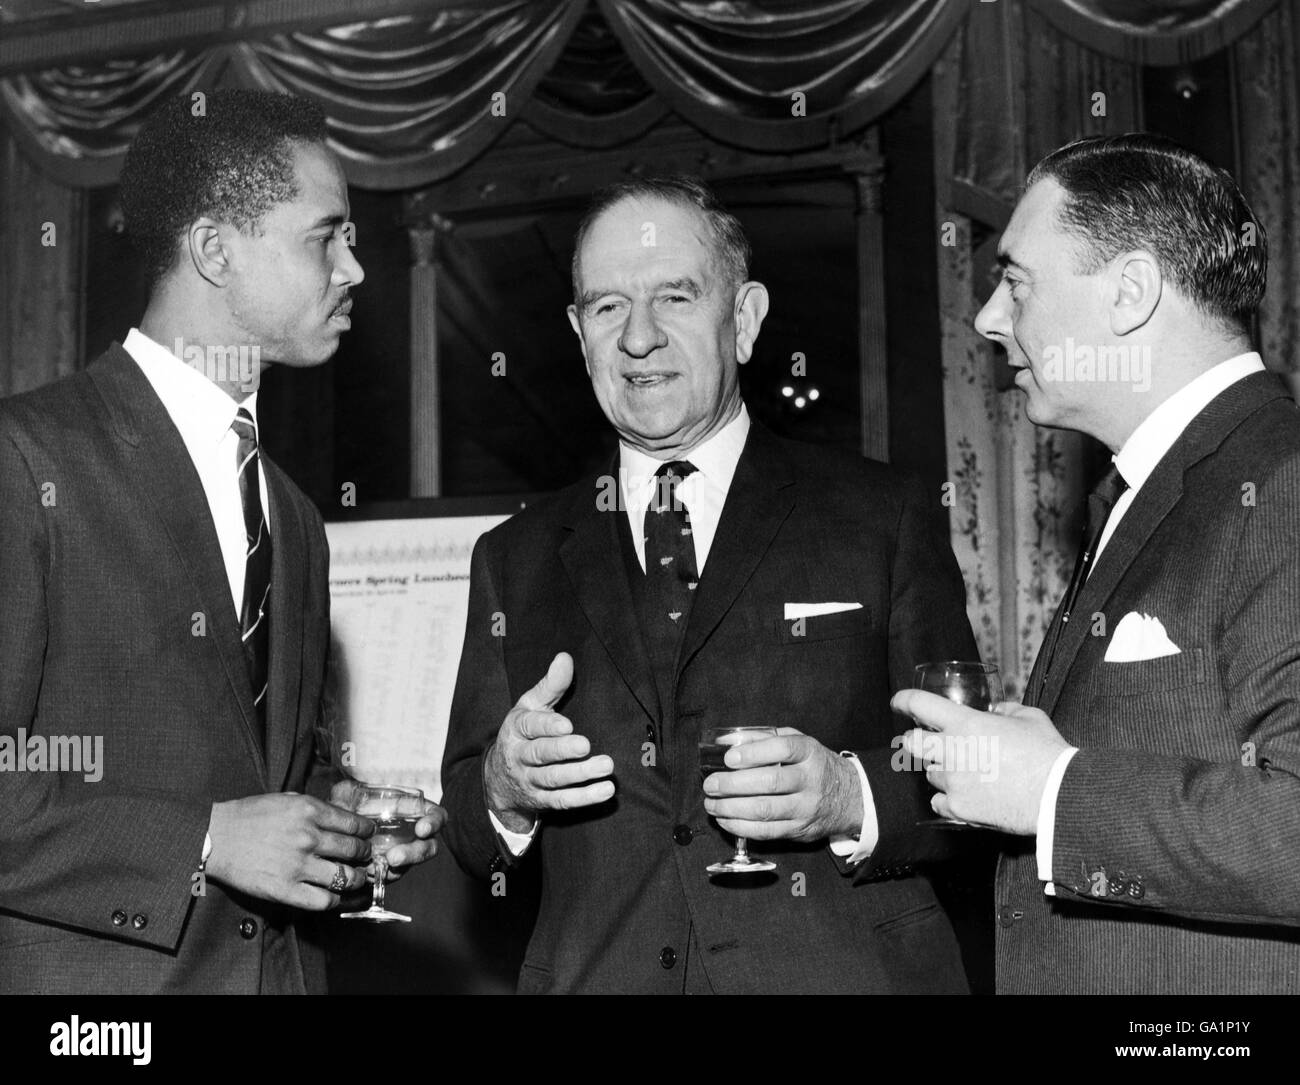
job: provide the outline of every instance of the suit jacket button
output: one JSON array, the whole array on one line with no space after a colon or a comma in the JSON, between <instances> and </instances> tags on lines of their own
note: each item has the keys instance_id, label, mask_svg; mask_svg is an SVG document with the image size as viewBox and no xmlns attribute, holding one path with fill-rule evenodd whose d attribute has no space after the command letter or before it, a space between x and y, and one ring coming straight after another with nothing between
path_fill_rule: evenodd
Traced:
<instances>
[{"instance_id":1,"label":"suit jacket button","mask_svg":"<svg viewBox=\"0 0 1300 1085\"><path fill-rule=\"evenodd\" d=\"M997 918L998 924L1004 928L1010 928L1019 920L1023 918L1023 911L1013 909L1009 904L1004 903L998 908Z\"/></svg>"},{"instance_id":2,"label":"suit jacket button","mask_svg":"<svg viewBox=\"0 0 1300 1085\"><path fill-rule=\"evenodd\" d=\"M135 930L139 931L144 929L147 925L147 917L142 914L137 914L132 917L132 925Z\"/></svg>"},{"instance_id":3,"label":"suit jacket button","mask_svg":"<svg viewBox=\"0 0 1300 1085\"><path fill-rule=\"evenodd\" d=\"M676 962L677 957L675 951L670 947L664 947L659 954L659 964L665 969L672 969Z\"/></svg>"},{"instance_id":4,"label":"suit jacket button","mask_svg":"<svg viewBox=\"0 0 1300 1085\"><path fill-rule=\"evenodd\" d=\"M1129 882L1128 889L1128 894L1132 899L1141 900L1144 896L1144 889L1140 877L1135 877Z\"/></svg>"},{"instance_id":5,"label":"suit jacket button","mask_svg":"<svg viewBox=\"0 0 1300 1085\"><path fill-rule=\"evenodd\" d=\"M689 826L683 825L679 825L674 828L672 838L676 844L683 846L689 845L693 838L694 832Z\"/></svg>"},{"instance_id":6,"label":"suit jacket button","mask_svg":"<svg viewBox=\"0 0 1300 1085\"><path fill-rule=\"evenodd\" d=\"M256 921L251 918L246 917L240 923L239 928L239 932L242 938L246 940L251 940L256 936L258 928Z\"/></svg>"},{"instance_id":7,"label":"suit jacket button","mask_svg":"<svg viewBox=\"0 0 1300 1085\"><path fill-rule=\"evenodd\" d=\"M125 911L119 909L114 912L111 917L113 925L121 927L127 923L128 917Z\"/></svg>"}]
</instances>

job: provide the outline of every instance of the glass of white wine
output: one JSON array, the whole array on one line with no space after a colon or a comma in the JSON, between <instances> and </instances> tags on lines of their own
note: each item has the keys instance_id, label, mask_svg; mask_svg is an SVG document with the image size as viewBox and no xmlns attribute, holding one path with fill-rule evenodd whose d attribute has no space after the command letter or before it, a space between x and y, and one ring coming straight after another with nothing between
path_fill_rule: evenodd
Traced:
<instances>
[{"instance_id":1,"label":"glass of white wine","mask_svg":"<svg viewBox=\"0 0 1300 1085\"><path fill-rule=\"evenodd\" d=\"M369 842L375 871L371 906L363 911L343 913L343 919L362 919L378 922L410 922L412 917L385 909L385 883L388 871L387 854L392 847L416 840L415 825L425 813L426 801L423 792L418 789L388 785L382 786L357 783L352 791L347 808L375 822L375 830Z\"/></svg>"},{"instance_id":2,"label":"glass of white wine","mask_svg":"<svg viewBox=\"0 0 1300 1085\"><path fill-rule=\"evenodd\" d=\"M981 711L991 711L996 704L1003 699L1003 688L997 665L973 661L950 661L925 662L915 666L913 687L941 696L956 703ZM953 818L937 817L920 821L917 825L930 825L948 828L975 828L970 823Z\"/></svg>"},{"instance_id":3,"label":"glass of white wine","mask_svg":"<svg viewBox=\"0 0 1300 1085\"><path fill-rule=\"evenodd\" d=\"M699 742L701 781L713 773L729 771L724 759L728 749L736 745L778 736L777 728L762 726L708 727L702 730ZM768 860L754 860L748 855L746 838L737 836L734 856L729 861L712 864L706 868L710 875L751 874L776 870L776 865Z\"/></svg>"}]
</instances>

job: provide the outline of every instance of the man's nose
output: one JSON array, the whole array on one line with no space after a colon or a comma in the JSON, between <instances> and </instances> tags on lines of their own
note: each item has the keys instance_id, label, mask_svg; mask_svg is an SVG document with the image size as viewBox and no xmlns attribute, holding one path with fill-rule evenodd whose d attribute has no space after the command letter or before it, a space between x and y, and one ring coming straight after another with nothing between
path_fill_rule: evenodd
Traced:
<instances>
[{"instance_id":1,"label":"man's nose","mask_svg":"<svg viewBox=\"0 0 1300 1085\"><path fill-rule=\"evenodd\" d=\"M338 246L341 251L339 258L335 261L334 274L335 280L338 285L356 286L364 281L365 274L363 269L353 253L352 248L343 241Z\"/></svg>"},{"instance_id":2,"label":"man's nose","mask_svg":"<svg viewBox=\"0 0 1300 1085\"><path fill-rule=\"evenodd\" d=\"M667 345L667 338L656 321L650 303L635 302L631 304L629 313L618 342L619 350L632 357L645 357L654 350Z\"/></svg>"},{"instance_id":3,"label":"man's nose","mask_svg":"<svg viewBox=\"0 0 1300 1085\"><path fill-rule=\"evenodd\" d=\"M1003 302L1004 287L1000 283L976 316L974 323L975 330L986 338L994 340L1005 337L1009 330L1006 308Z\"/></svg>"}]
</instances>

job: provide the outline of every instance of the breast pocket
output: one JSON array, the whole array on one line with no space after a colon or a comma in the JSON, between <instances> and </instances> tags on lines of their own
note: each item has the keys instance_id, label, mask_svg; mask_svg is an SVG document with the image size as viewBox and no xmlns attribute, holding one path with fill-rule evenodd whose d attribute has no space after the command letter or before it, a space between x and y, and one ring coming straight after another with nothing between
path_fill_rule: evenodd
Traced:
<instances>
[{"instance_id":1,"label":"breast pocket","mask_svg":"<svg viewBox=\"0 0 1300 1085\"><path fill-rule=\"evenodd\" d=\"M772 626L775 637L781 643L794 645L864 635L871 629L873 615L869 608L861 607L857 609L790 620L780 619L774 621Z\"/></svg>"},{"instance_id":2,"label":"breast pocket","mask_svg":"<svg viewBox=\"0 0 1300 1085\"><path fill-rule=\"evenodd\" d=\"M1120 662L1103 662L1096 673L1094 691L1096 696L1132 696L1146 693L1175 690L1198 685L1206 680L1204 653L1201 647L1193 647L1176 654L1147 660Z\"/></svg>"}]
</instances>

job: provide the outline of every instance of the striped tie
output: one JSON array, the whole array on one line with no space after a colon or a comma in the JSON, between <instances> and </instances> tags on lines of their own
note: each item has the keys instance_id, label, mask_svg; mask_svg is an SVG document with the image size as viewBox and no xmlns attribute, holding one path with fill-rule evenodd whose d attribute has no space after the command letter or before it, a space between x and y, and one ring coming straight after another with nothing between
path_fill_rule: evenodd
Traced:
<instances>
[{"instance_id":1,"label":"striped tie","mask_svg":"<svg viewBox=\"0 0 1300 1085\"><path fill-rule=\"evenodd\" d=\"M265 743L265 732L269 651L270 599L272 557L271 540L263 512L260 490L258 443L256 429L251 414L241 406L231 426L238 438L238 478L247 540L246 571L240 619L244 652L254 695L260 736Z\"/></svg>"}]
</instances>

